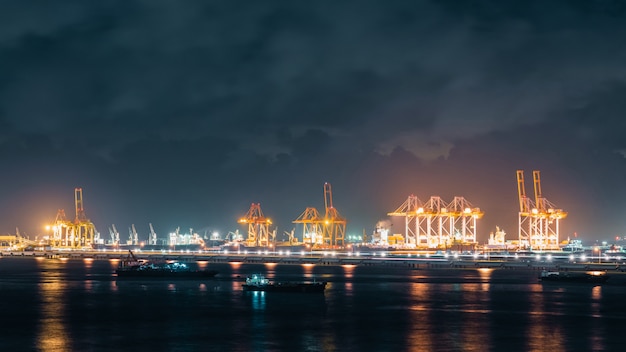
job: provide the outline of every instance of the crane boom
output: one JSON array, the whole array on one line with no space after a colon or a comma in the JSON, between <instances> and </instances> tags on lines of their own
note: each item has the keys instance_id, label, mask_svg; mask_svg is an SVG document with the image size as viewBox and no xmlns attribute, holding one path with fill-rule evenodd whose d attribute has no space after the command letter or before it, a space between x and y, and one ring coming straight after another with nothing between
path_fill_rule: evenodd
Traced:
<instances>
[{"instance_id":1,"label":"crane boom","mask_svg":"<svg viewBox=\"0 0 626 352\"><path fill-rule=\"evenodd\" d=\"M543 200L541 188L540 175L540 171L538 170L534 170L533 173L534 192L535 196L535 200L537 208L540 211L545 210L544 202Z\"/></svg>"},{"instance_id":2,"label":"crane boom","mask_svg":"<svg viewBox=\"0 0 626 352\"><path fill-rule=\"evenodd\" d=\"M518 192L519 202L520 212L528 212L526 201L526 195L524 181L523 170L517 170L517 174Z\"/></svg>"},{"instance_id":3,"label":"crane boom","mask_svg":"<svg viewBox=\"0 0 626 352\"><path fill-rule=\"evenodd\" d=\"M331 186L327 181L324 185L324 193L325 209L333 208L332 199L332 191Z\"/></svg>"}]
</instances>

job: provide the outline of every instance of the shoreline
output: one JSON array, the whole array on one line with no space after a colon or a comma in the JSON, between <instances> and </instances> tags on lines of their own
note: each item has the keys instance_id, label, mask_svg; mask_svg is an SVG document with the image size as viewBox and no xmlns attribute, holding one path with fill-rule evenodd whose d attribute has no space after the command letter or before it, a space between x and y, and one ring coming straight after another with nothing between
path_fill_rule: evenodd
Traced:
<instances>
[{"instance_id":1,"label":"shoreline","mask_svg":"<svg viewBox=\"0 0 626 352\"><path fill-rule=\"evenodd\" d=\"M135 256L140 259L153 259L192 262L251 264L312 265L331 266L366 266L389 267L416 269L475 269L486 268L508 270L543 271L591 271L595 270L621 274L626 274L626 263L605 263L529 260L528 258L503 260L499 259L478 259L474 260L446 258L403 257L393 256L386 257L343 255L339 256L314 253L285 255L273 254L201 253L189 253L135 252ZM122 260L128 258L128 252L76 251L50 251L16 252L6 251L0 253L0 258L25 258L75 260Z\"/></svg>"}]
</instances>

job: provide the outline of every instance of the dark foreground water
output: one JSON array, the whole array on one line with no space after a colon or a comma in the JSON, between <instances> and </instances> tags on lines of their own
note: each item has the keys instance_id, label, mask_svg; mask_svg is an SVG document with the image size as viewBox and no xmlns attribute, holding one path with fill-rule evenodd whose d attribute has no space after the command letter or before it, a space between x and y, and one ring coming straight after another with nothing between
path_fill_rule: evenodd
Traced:
<instances>
[{"instance_id":1,"label":"dark foreground water","mask_svg":"<svg viewBox=\"0 0 626 352\"><path fill-rule=\"evenodd\" d=\"M157 280L117 279L112 273L118 262L20 258L0 258L0 351L604 351L626 351L626 285L619 283L600 286L537 284L536 272L503 270L415 270L400 268L295 266L282 265L208 264L221 272L217 278L202 280ZM296 280L306 277L330 282L325 294L245 293L241 291L242 278L257 271L280 280Z\"/></svg>"}]
</instances>

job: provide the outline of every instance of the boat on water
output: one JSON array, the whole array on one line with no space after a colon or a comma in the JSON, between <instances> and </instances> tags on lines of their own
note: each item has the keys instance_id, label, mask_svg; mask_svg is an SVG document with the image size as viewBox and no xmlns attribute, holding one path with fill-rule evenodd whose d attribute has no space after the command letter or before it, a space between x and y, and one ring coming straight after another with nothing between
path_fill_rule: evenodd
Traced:
<instances>
[{"instance_id":1,"label":"boat on water","mask_svg":"<svg viewBox=\"0 0 626 352\"><path fill-rule=\"evenodd\" d=\"M563 282L586 283L605 283L609 279L609 275L603 271L577 272L549 271L544 271L540 272L539 279L542 282Z\"/></svg>"},{"instance_id":2,"label":"boat on water","mask_svg":"<svg viewBox=\"0 0 626 352\"><path fill-rule=\"evenodd\" d=\"M118 277L136 277L159 278L211 278L217 275L219 271L206 269L200 270L191 267L185 263L175 261L171 262L155 262L147 260L141 260L137 259L133 252L129 250L129 254L127 259L120 261L120 265L115 271Z\"/></svg>"},{"instance_id":3,"label":"boat on water","mask_svg":"<svg viewBox=\"0 0 626 352\"><path fill-rule=\"evenodd\" d=\"M244 291L255 291L278 292L290 292L313 293L323 293L328 282L322 281L302 282L273 282L266 278L260 274L255 274L246 278L246 282L242 286Z\"/></svg>"}]
</instances>

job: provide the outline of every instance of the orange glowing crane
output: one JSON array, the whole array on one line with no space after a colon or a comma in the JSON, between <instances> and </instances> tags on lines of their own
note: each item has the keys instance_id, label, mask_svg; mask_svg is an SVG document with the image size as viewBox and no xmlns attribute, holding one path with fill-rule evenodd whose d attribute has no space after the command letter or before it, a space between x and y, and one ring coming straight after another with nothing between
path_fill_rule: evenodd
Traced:
<instances>
[{"instance_id":1,"label":"orange glowing crane","mask_svg":"<svg viewBox=\"0 0 626 352\"><path fill-rule=\"evenodd\" d=\"M532 212L534 205L532 200L526 196L524 177L523 170L517 170L516 175L517 175L518 197L519 201L518 234L519 245L524 248L529 247L536 242L535 232L536 224Z\"/></svg>"},{"instance_id":2,"label":"orange glowing crane","mask_svg":"<svg viewBox=\"0 0 626 352\"><path fill-rule=\"evenodd\" d=\"M343 246L345 243L344 238L345 240L346 219L342 217L333 205L332 191L330 183L325 183L324 186L325 213L324 222L322 227L323 231L322 240L325 245L338 246Z\"/></svg>"},{"instance_id":3,"label":"orange glowing crane","mask_svg":"<svg viewBox=\"0 0 626 352\"><path fill-rule=\"evenodd\" d=\"M67 220L64 209L58 210L54 224L50 227L54 233L50 242L53 247L68 247L72 248L83 247L88 247L92 245L97 232L93 223L86 217L83 206L82 188L75 188L75 207L76 213L74 222Z\"/></svg>"},{"instance_id":4,"label":"orange glowing crane","mask_svg":"<svg viewBox=\"0 0 626 352\"><path fill-rule=\"evenodd\" d=\"M245 216L238 221L241 224L248 224L248 237L246 241L248 246L255 246L270 247L270 236L269 227L272 223L270 219L264 216L259 203L252 203L250 208Z\"/></svg>"},{"instance_id":5,"label":"orange glowing crane","mask_svg":"<svg viewBox=\"0 0 626 352\"><path fill-rule=\"evenodd\" d=\"M83 206L82 188L75 188L75 198L76 216L74 222L74 238L71 245L73 247L80 247L91 246L94 242L94 237L96 232L95 225L86 217Z\"/></svg>"},{"instance_id":6,"label":"orange glowing crane","mask_svg":"<svg viewBox=\"0 0 626 352\"><path fill-rule=\"evenodd\" d=\"M517 170L518 194L520 208L518 226L520 246L533 249L546 250L558 249L560 227L559 226L559 221L567 216L567 212L565 212L561 209L555 209L557 208L542 195L540 173L537 169L533 171L533 178L535 201L526 196L524 181L523 170Z\"/></svg>"},{"instance_id":7,"label":"orange glowing crane","mask_svg":"<svg viewBox=\"0 0 626 352\"><path fill-rule=\"evenodd\" d=\"M68 247L70 244L70 238L72 238L73 232L73 223L67 220L64 209L58 209L54 223L51 227L48 228L52 230L52 236L50 239L50 245L53 247Z\"/></svg>"},{"instance_id":8,"label":"orange glowing crane","mask_svg":"<svg viewBox=\"0 0 626 352\"><path fill-rule=\"evenodd\" d=\"M542 194L540 176L540 171L537 170L533 171L533 176L535 195L535 201L537 209L535 216L537 219L536 223L538 230L541 234L541 238L544 240L543 247L547 249L559 249L559 233L560 229L559 225L559 221L567 216L567 212L565 212L561 209L556 209L556 206L546 199Z\"/></svg>"},{"instance_id":9,"label":"orange glowing crane","mask_svg":"<svg viewBox=\"0 0 626 352\"><path fill-rule=\"evenodd\" d=\"M305 210L293 223L303 224L303 242L308 245L312 246L321 245L322 243L322 232L323 234L322 226L323 220L320 215L317 209L313 207L307 207Z\"/></svg>"}]
</instances>

